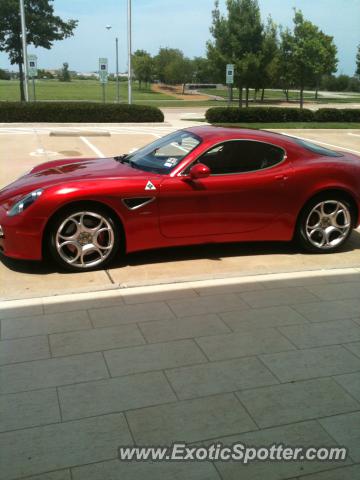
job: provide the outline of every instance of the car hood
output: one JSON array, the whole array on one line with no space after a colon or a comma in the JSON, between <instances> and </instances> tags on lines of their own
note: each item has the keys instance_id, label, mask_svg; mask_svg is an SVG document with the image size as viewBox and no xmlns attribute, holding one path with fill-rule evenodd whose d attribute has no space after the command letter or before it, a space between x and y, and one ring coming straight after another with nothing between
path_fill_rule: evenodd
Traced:
<instances>
[{"instance_id":1,"label":"car hood","mask_svg":"<svg viewBox=\"0 0 360 480\"><path fill-rule=\"evenodd\" d=\"M0 202L29 192L39 188L44 188L70 182L85 180L101 180L114 178L119 179L127 179L134 178L149 177L149 173L135 169L126 164L122 164L113 158L106 158L102 159L79 159L60 160L44 163L33 168L31 172L19 178L0 191Z\"/></svg>"}]
</instances>

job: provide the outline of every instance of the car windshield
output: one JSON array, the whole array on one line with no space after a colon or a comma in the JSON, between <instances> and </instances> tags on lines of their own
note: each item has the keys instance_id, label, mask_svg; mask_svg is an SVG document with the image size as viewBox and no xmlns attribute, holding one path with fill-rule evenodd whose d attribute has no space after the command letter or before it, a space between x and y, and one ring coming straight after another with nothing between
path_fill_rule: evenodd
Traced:
<instances>
[{"instance_id":1,"label":"car windshield","mask_svg":"<svg viewBox=\"0 0 360 480\"><path fill-rule=\"evenodd\" d=\"M341 153L328 149L304 140L295 138L296 142L301 146L306 149L312 152L323 156L334 157L339 157L343 156Z\"/></svg>"},{"instance_id":2,"label":"car windshield","mask_svg":"<svg viewBox=\"0 0 360 480\"><path fill-rule=\"evenodd\" d=\"M168 174L192 151L201 143L201 139L195 135L187 131L179 131L166 136L154 142L149 145L130 154L124 157L123 161L129 163L132 167L149 172L161 174Z\"/></svg>"}]
</instances>

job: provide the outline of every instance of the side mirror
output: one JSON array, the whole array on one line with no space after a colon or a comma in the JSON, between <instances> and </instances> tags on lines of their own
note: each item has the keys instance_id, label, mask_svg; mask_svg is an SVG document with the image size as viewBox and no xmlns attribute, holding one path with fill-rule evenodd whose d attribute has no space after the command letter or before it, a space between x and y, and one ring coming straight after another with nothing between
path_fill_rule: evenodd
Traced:
<instances>
[{"instance_id":1,"label":"side mirror","mask_svg":"<svg viewBox=\"0 0 360 480\"><path fill-rule=\"evenodd\" d=\"M189 174L191 179L195 180L196 179L206 178L210 176L211 174L211 170L205 165L201 163L198 163L191 168Z\"/></svg>"}]
</instances>

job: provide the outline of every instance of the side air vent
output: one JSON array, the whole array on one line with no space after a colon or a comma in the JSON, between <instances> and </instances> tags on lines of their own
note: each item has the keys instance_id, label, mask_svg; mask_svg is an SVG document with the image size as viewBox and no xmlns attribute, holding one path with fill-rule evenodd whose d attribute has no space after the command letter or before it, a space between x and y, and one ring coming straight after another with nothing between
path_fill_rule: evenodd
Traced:
<instances>
[{"instance_id":1,"label":"side air vent","mask_svg":"<svg viewBox=\"0 0 360 480\"><path fill-rule=\"evenodd\" d=\"M155 200L155 197L142 197L140 198L130 198L124 199L122 200L125 206L130 210L136 210L143 207L152 202Z\"/></svg>"}]
</instances>

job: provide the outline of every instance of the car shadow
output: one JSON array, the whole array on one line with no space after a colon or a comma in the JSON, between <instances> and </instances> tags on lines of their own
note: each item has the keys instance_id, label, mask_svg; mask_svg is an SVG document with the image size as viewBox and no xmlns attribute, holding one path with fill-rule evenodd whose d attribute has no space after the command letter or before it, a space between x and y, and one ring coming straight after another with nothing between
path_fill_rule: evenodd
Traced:
<instances>
[{"instance_id":1,"label":"car shadow","mask_svg":"<svg viewBox=\"0 0 360 480\"><path fill-rule=\"evenodd\" d=\"M295 242L241 242L239 243L216 243L197 245L166 248L142 251L129 254L124 257L114 261L109 268L109 270L126 266L134 266L181 261L206 259L220 262L222 258L232 257L262 256L266 256L278 254L291 255L303 254L311 257L313 254L304 252ZM337 253L345 253L360 249L360 231L354 231L351 237L344 247L343 246Z\"/></svg>"},{"instance_id":2,"label":"car shadow","mask_svg":"<svg viewBox=\"0 0 360 480\"><path fill-rule=\"evenodd\" d=\"M222 258L244 256L268 256L277 254L294 255L301 254L309 256L313 254L304 252L297 246L295 242L243 242L239 243L217 243L166 248L142 251L128 254L113 261L108 270L129 266L138 266L150 264L157 264L182 261L207 259L214 261L221 261ZM2 264L11 270L21 273L36 275L45 275L53 273L60 273L65 274L72 273L60 268L50 260L44 261L27 261L11 259L1 255L0 260ZM354 231L351 237L345 246L339 250L339 253L344 253L360 249L360 231Z\"/></svg>"}]
</instances>

